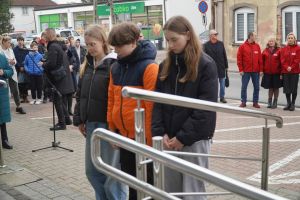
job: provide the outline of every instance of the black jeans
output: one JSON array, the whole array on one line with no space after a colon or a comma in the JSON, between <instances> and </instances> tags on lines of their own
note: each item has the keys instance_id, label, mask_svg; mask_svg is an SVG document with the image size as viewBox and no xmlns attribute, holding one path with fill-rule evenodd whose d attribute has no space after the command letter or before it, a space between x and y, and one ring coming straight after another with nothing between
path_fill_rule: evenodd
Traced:
<instances>
[{"instance_id":1,"label":"black jeans","mask_svg":"<svg viewBox=\"0 0 300 200\"><path fill-rule=\"evenodd\" d=\"M31 75L29 76L30 78L30 84L32 99L37 99L35 98L41 99L42 97L42 91L43 79L42 75Z\"/></svg>"},{"instance_id":2,"label":"black jeans","mask_svg":"<svg viewBox=\"0 0 300 200\"><path fill-rule=\"evenodd\" d=\"M58 123L63 126L67 125L66 124L66 119L68 119L70 118L66 105L64 103L63 99L65 98L63 94L61 97L55 92L54 93L53 100L58 118Z\"/></svg>"},{"instance_id":3,"label":"black jeans","mask_svg":"<svg viewBox=\"0 0 300 200\"><path fill-rule=\"evenodd\" d=\"M133 153L125 149L120 148L120 156L121 170L126 173L136 177L136 164L135 153ZM153 185L153 164L151 163L149 164L147 164L147 182ZM137 191L134 189L130 187L129 190L129 200L137 200Z\"/></svg>"},{"instance_id":4,"label":"black jeans","mask_svg":"<svg viewBox=\"0 0 300 200\"><path fill-rule=\"evenodd\" d=\"M6 127L6 123L4 123L0 125L1 129L1 134L2 144L6 139L8 141L7 131Z\"/></svg>"}]
</instances>

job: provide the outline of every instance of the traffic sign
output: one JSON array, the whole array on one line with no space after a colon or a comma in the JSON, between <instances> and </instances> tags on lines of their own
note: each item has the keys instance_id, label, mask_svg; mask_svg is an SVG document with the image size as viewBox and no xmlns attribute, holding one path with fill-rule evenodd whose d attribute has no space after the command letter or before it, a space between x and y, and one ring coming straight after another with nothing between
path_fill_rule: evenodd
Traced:
<instances>
[{"instance_id":1,"label":"traffic sign","mask_svg":"<svg viewBox=\"0 0 300 200\"><path fill-rule=\"evenodd\" d=\"M203 14L207 12L208 8L208 3L207 5L206 1L200 1L198 5L198 8L201 13L203 13Z\"/></svg>"}]
</instances>

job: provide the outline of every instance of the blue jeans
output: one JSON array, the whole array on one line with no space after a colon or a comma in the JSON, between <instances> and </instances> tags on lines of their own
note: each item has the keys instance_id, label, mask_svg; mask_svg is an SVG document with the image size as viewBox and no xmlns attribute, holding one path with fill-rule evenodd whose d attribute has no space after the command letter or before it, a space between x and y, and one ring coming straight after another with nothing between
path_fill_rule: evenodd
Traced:
<instances>
[{"instance_id":1,"label":"blue jeans","mask_svg":"<svg viewBox=\"0 0 300 200\"><path fill-rule=\"evenodd\" d=\"M97 170L94 166L92 162L91 155L91 138L93 131L97 128L107 128L107 124L98 122L87 122L86 125L86 133L87 131L86 140L85 162L86 170L86 175L88 179L95 191L96 196L96 200L126 200L127 196L127 192L128 190L127 186L103 174ZM107 141L101 140L101 156L104 162L116 168L120 169L120 155L119 150L113 149L111 145Z\"/></svg>"},{"instance_id":2,"label":"blue jeans","mask_svg":"<svg viewBox=\"0 0 300 200\"><path fill-rule=\"evenodd\" d=\"M220 99L224 98L225 96L225 78L219 78L219 86L220 84L219 95Z\"/></svg>"},{"instance_id":3,"label":"blue jeans","mask_svg":"<svg viewBox=\"0 0 300 200\"><path fill-rule=\"evenodd\" d=\"M259 78L260 76L258 72L245 72L242 77L242 81L241 96L241 101L244 103L248 102L247 101L247 89L250 78L251 78L253 85L254 90L253 91L253 103L258 103L259 97Z\"/></svg>"}]
</instances>

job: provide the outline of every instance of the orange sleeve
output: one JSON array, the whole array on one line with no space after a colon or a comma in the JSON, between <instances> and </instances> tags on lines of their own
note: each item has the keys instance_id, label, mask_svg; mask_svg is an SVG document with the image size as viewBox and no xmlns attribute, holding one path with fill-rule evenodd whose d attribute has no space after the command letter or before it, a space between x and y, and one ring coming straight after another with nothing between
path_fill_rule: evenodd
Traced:
<instances>
[{"instance_id":1,"label":"orange sleeve","mask_svg":"<svg viewBox=\"0 0 300 200\"><path fill-rule=\"evenodd\" d=\"M114 87L113 82L112 75L110 72L110 78L108 92L108 97L107 114L107 119L109 130L114 131L115 131L116 128L112 119L112 112L114 104Z\"/></svg>"},{"instance_id":2,"label":"orange sleeve","mask_svg":"<svg viewBox=\"0 0 300 200\"><path fill-rule=\"evenodd\" d=\"M143 89L153 91L155 90L158 73L159 68L158 65L159 64L153 63L151 64L149 64L146 69L143 76ZM152 141L151 126L152 116L153 102L146 101L144 102L145 106L145 127L147 144L150 145L152 145Z\"/></svg>"}]
</instances>

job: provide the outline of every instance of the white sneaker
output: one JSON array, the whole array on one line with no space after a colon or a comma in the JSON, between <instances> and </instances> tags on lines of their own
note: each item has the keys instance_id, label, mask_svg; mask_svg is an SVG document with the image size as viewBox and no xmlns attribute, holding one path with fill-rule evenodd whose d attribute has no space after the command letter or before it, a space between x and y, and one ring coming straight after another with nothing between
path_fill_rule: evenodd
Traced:
<instances>
[{"instance_id":1,"label":"white sneaker","mask_svg":"<svg viewBox=\"0 0 300 200\"><path fill-rule=\"evenodd\" d=\"M36 100L33 100L31 101L30 102L31 105L36 104Z\"/></svg>"},{"instance_id":2,"label":"white sneaker","mask_svg":"<svg viewBox=\"0 0 300 200\"><path fill-rule=\"evenodd\" d=\"M35 104L41 104L42 103L42 99L38 99Z\"/></svg>"}]
</instances>

